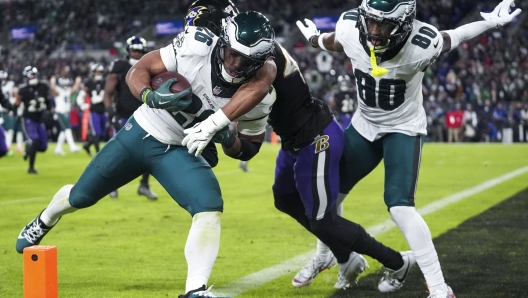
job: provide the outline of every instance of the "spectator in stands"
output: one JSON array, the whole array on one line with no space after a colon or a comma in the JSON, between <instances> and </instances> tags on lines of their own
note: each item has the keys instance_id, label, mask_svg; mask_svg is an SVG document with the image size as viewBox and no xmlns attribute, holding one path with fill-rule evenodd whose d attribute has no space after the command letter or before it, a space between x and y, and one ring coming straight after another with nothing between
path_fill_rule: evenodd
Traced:
<instances>
[{"instance_id":1,"label":"spectator in stands","mask_svg":"<svg viewBox=\"0 0 528 298\"><path fill-rule=\"evenodd\" d=\"M464 124L464 133L463 141L466 142L471 142L475 141L476 137L477 128L478 122L477 114L476 113L473 109L471 104L468 103L466 106L466 110L464 112L463 122Z\"/></svg>"}]
</instances>

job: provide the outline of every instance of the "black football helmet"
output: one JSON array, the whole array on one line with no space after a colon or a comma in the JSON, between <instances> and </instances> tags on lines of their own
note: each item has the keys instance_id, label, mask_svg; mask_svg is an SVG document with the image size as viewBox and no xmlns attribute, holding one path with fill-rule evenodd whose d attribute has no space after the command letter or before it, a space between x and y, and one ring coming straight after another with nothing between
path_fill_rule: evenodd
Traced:
<instances>
[{"instance_id":1,"label":"black football helmet","mask_svg":"<svg viewBox=\"0 0 528 298\"><path fill-rule=\"evenodd\" d=\"M103 80L104 66L96 63L97 64L93 64L90 68L90 74L92 78L96 81L98 81Z\"/></svg>"},{"instance_id":2,"label":"black football helmet","mask_svg":"<svg viewBox=\"0 0 528 298\"><path fill-rule=\"evenodd\" d=\"M141 52L146 53L148 52L147 47L147 43L145 39L141 37L137 36L133 36L129 38L128 38L126 42L126 48L127 52L131 52L129 51L134 50L143 51Z\"/></svg>"},{"instance_id":3,"label":"black football helmet","mask_svg":"<svg viewBox=\"0 0 528 298\"><path fill-rule=\"evenodd\" d=\"M239 14L233 18L230 17L226 18L225 23L220 34L219 43L215 51L215 60L214 67L217 75L227 83L242 83L252 78L257 71L273 53L275 44L275 34L270 22L263 14L253 11L248 11ZM227 55L235 57L241 61L239 69L235 70L230 70L231 74L225 69L225 62Z\"/></svg>"},{"instance_id":4,"label":"black football helmet","mask_svg":"<svg viewBox=\"0 0 528 298\"><path fill-rule=\"evenodd\" d=\"M23 71L23 73L22 73L25 79L27 80L28 84L33 86L38 84L39 80L38 79L38 71L36 67L30 66L26 66Z\"/></svg>"},{"instance_id":5,"label":"black football helmet","mask_svg":"<svg viewBox=\"0 0 528 298\"><path fill-rule=\"evenodd\" d=\"M198 26L205 27L212 31L215 35L219 36L221 31L222 24L222 20L228 17L235 17L239 12L239 11L231 0L197 0L191 4L187 12L184 22L184 26Z\"/></svg>"}]
</instances>

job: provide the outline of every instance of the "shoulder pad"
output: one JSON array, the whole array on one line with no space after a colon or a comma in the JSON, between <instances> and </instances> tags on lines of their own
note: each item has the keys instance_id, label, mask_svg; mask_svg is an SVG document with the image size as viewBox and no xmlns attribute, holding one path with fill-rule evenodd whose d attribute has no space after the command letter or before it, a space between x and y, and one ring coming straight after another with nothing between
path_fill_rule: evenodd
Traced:
<instances>
[{"instance_id":1,"label":"shoulder pad","mask_svg":"<svg viewBox=\"0 0 528 298\"><path fill-rule=\"evenodd\" d=\"M359 13L358 9L352 9L348 11L342 13L338 21L338 22L342 20L343 21L348 21L357 22L359 18Z\"/></svg>"},{"instance_id":2,"label":"shoulder pad","mask_svg":"<svg viewBox=\"0 0 528 298\"><path fill-rule=\"evenodd\" d=\"M174 49L177 54L184 55L189 55L206 56L211 52L215 45L218 38L208 29L204 27L187 26L184 31L178 34L173 40L172 44Z\"/></svg>"},{"instance_id":3,"label":"shoulder pad","mask_svg":"<svg viewBox=\"0 0 528 298\"><path fill-rule=\"evenodd\" d=\"M126 69L127 65L129 65L128 62L125 61L121 59L114 59L116 60L112 61L109 67L109 73L118 73L118 74L122 72Z\"/></svg>"}]
</instances>

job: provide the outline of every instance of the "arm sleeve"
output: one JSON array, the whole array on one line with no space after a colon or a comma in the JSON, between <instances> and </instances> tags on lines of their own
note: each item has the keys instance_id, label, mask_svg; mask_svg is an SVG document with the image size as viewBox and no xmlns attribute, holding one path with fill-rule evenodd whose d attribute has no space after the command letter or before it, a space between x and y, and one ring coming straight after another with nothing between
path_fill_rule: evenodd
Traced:
<instances>
[{"instance_id":1,"label":"arm sleeve","mask_svg":"<svg viewBox=\"0 0 528 298\"><path fill-rule=\"evenodd\" d=\"M441 31L448 34L451 38L451 46L450 51L457 47L460 43L473 38L479 35L488 30L496 27L496 24L490 21L479 21L464 25L455 29L451 30Z\"/></svg>"}]
</instances>

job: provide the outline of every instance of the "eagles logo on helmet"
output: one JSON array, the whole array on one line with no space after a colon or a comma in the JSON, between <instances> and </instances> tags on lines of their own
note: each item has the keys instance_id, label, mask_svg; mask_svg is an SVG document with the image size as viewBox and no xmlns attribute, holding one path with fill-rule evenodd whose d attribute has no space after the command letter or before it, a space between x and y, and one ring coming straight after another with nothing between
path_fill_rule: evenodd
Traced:
<instances>
[{"instance_id":1,"label":"eagles logo on helmet","mask_svg":"<svg viewBox=\"0 0 528 298\"><path fill-rule=\"evenodd\" d=\"M226 18L225 23L220 34L219 44L215 51L215 60L214 67L217 74L224 81L231 84L239 84L250 79L272 54L275 46L275 34L270 22L263 14L253 11L237 14L234 18L230 17ZM239 60L237 69L226 69L225 64L227 58Z\"/></svg>"},{"instance_id":2,"label":"eagles logo on helmet","mask_svg":"<svg viewBox=\"0 0 528 298\"><path fill-rule=\"evenodd\" d=\"M185 27L190 26L200 26L205 27L212 31L216 36L220 35L222 23L222 19L229 17L234 17L240 12L230 0L197 0L191 4L188 10L184 21Z\"/></svg>"},{"instance_id":3,"label":"eagles logo on helmet","mask_svg":"<svg viewBox=\"0 0 528 298\"><path fill-rule=\"evenodd\" d=\"M363 45L369 48L373 48L376 53L381 53L401 43L409 34L412 30L412 25L416 15L416 0L363 0L359 8L359 18L357 25L361 35L361 41Z\"/></svg>"}]
</instances>

